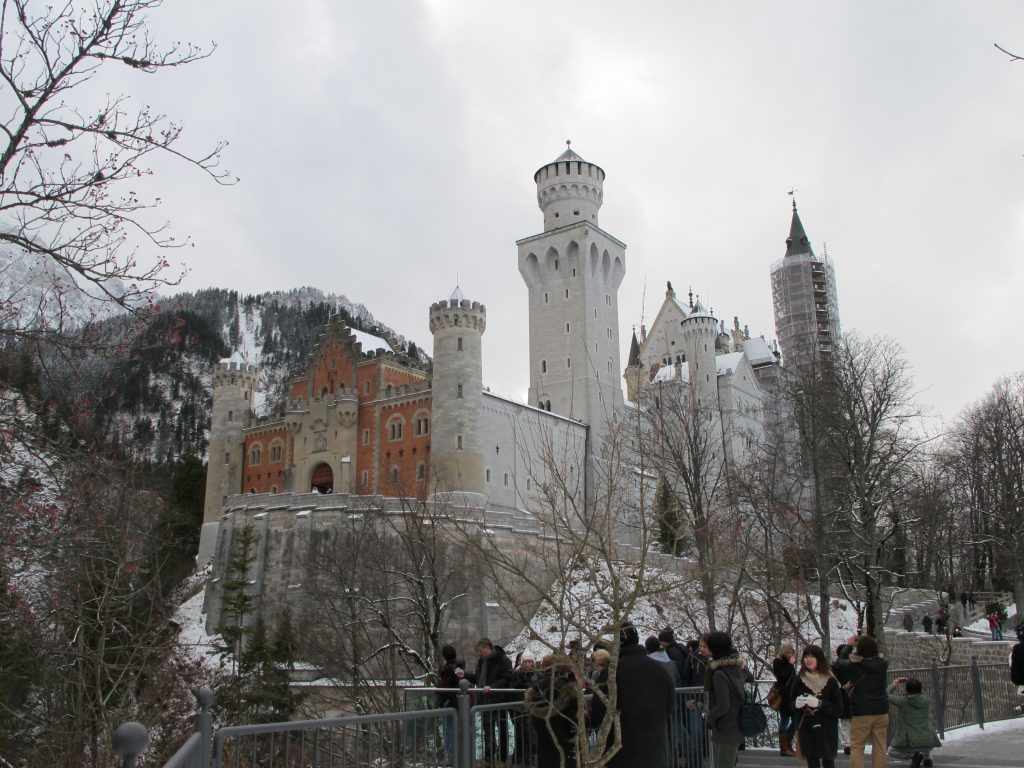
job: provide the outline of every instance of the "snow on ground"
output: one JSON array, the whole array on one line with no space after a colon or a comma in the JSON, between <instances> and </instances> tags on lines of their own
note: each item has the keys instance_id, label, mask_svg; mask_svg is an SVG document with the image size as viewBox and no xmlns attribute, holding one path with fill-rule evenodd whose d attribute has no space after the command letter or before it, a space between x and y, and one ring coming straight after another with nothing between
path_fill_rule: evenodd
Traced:
<instances>
[{"instance_id":1,"label":"snow on ground","mask_svg":"<svg viewBox=\"0 0 1024 768\"><path fill-rule=\"evenodd\" d=\"M180 628L177 643L181 653L191 660L199 662L214 672L219 671L221 666L214 653L218 644L222 642L219 635L207 635L205 627L205 615L202 611L205 593L205 574L198 576L197 592L181 604L172 619Z\"/></svg>"},{"instance_id":2,"label":"snow on ground","mask_svg":"<svg viewBox=\"0 0 1024 768\"><path fill-rule=\"evenodd\" d=\"M1010 719L987 723L983 729L973 725L946 731L943 741L944 745L969 742L975 739L982 740L992 735L999 734L1018 734L1024 744L1024 718L1014 718Z\"/></svg>"},{"instance_id":3,"label":"snow on ground","mask_svg":"<svg viewBox=\"0 0 1024 768\"><path fill-rule=\"evenodd\" d=\"M611 605L622 604L637 576L627 567L612 580L605 564L589 567L584 564L570 569L550 590L551 597L542 604L525 628L505 649L511 655L528 648L538 659L555 649L564 650L570 642L581 637L586 646L615 621ZM707 630L705 608L695 584L680 581L679 575L651 567L644 576L648 589L654 587L659 591L638 597L626 614L637 628L641 641L669 625L682 642ZM771 618L762 595L752 592L742 592L738 601L730 605L726 588L715 606L715 626L732 634L741 653L771 660L776 652L771 635ZM807 604L817 611L818 599L800 594L785 594L778 597L782 608L800 622L799 636L786 638L800 646L821 641L807 613ZM837 645L856 633L857 615L855 608L845 601L833 601L830 617L832 645Z\"/></svg>"}]
</instances>

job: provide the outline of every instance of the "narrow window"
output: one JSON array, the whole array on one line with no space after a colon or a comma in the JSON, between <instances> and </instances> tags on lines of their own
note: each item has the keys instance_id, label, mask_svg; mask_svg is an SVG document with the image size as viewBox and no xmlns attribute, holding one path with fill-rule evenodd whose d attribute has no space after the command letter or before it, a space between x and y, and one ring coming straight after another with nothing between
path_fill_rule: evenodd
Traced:
<instances>
[{"instance_id":1,"label":"narrow window","mask_svg":"<svg viewBox=\"0 0 1024 768\"><path fill-rule=\"evenodd\" d=\"M565 298L568 299L569 299L569 288L565 289Z\"/></svg>"},{"instance_id":2,"label":"narrow window","mask_svg":"<svg viewBox=\"0 0 1024 768\"><path fill-rule=\"evenodd\" d=\"M396 466L392 466L390 470L390 479L391 483L397 483L399 479L399 468Z\"/></svg>"},{"instance_id":3,"label":"narrow window","mask_svg":"<svg viewBox=\"0 0 1024 768\"><path fill-rule=\"evenodd\" d=\"M507 487L509 486L509 477L508 473L504 473L504 486Z\"/></svg>"},{"instance_id":4,"label":"narrow window","mask_svg":"<svg viewBox=\"0 0 1024 768\"><path fill-rule=\"evenodd\" d=\"M567 322L565 325L565 329L567 334L570 333L570 323Z\"/></svg>"},{"instance_id":5,"label":"narrow window","mask_svg":"<svg viewBox=\"0 0 1024 768\"><path fill-rule=\"evenodd\" d=\"M369 444L369 429L364 429L362 432L362 439L361 441L364 446Z\"/></svg>"},{"instance_id":6,"label":"narrow window","mask_svg":"<svg viewBox=\"0 0 1024 768\"><path fill-rule=\"evenodd\" d=\"M368 485L368 470L362 470L361 472L360 479L361 485L365 487Z\"/></svg>"},{"instance_id":7,"label":"narrow window","mask_svg":"<svg viewBox=\"0 0 1024 768\"><path fill-rule=\"evenodd\" d=\"M531 490L531 480L527 477L526 484L526 489L527 491Z\"/></svg>"},{"instance_id":8,"label":"narrow window","mask_svg":"<svg viewBox=\"0 0 1024 768\"><path fill-rule=\"evenodd\" d=\"M457 439L457 447L456 445L457 450L463 450L463 436L458 434Z\"/></svg>"},{"instance_id":9,"label":"narrow window","mask_svg":"<svg viewBox=\"0 0 1024 768\"><path fill-rule=\"evenodd\" d=\"M543 296L544 303L547 304L549 303L549 295L546 291Z\"/></svg>"},{"instance_id":10,"label":"narrow window","mask_svg":"<svg viewBox=\"0 0 1024 768\"><path fill-rule=\"evenodd\" d=\"M541 363L542 373L546 373L547 369L546 360L542 360Z\"/></svg>"},{"instance_id":11,"label":"narrow window","mask_svg":"<svg viewBox=\"0 0 1024 768\"><path fill-rule=\"evenodd\" d=\"M487 469L485 473L485 480L488 484L489 483L491 479L491 470Z\"/></svg>"},{"instance_id":12,"label":"narrow window","mask_svg":"<svg viewBox=\"0 0 1024 768\"><path fill-rule=\"evenodd\" d=\"M425 465L422 461L417 464L416 475L416 479L420 481L425 480Z\"/></svg>"},{"instance_id":13,"label":"narrow window","mask_svg":"<svg viewBox=\"0 0 1024 768\"><path fill-rule=\"evenodd\" d=\"M458 337L457 340L457 350L459 351L463 351L463 337Z\"/></svg>"},{"instance_id":14,"label":"narrow window","mask_svg":"<svg viewBox=\"0 0 1024 768\"><path fill-rule=\"evenodd\" d=\"M230 410L228 412L228 416L227 420L230 422L233 421L233 412L234 411Z\"/></svg>"},{"instance_id":15,"label":"narrow window","mask_svg":"<svg viewBox=\"0 0 1024 768\"><path fill-rule=\"evenodd\" d=\"M463 397L463 385L458 383L457 388L457 398L462 399Z\"/></svg>"},{"instance_id":16,"label":"narrow window","mask_svg":"<svg viewBox=\"0 0 1024 768\"><path fill-rule=\"evenodd\" d=\"M555 259L554 264L554 269L557 270L559 269L559 260L557 259Z\"/></svg>"},{"instance_id":17,"label":"narrow window","mask_svg":"<svg viewBox=\"0 0 1024 768\"><path fill-rule=\"evenodd\" d=\"M224 463L226 464L230 464L231 462L231 458L229 453L225 453L224 456Z\"/></svg>"},{"instance_id":18,"label":"narrow window","mask_svg":"<svg viewBox=\"0 0 1024 768\"><path fill-rule=\"evenodd\" d=\"M566 367L568 368L566 369L571 368L571 358L567 358Z\"/></svg>"}]
</instances>

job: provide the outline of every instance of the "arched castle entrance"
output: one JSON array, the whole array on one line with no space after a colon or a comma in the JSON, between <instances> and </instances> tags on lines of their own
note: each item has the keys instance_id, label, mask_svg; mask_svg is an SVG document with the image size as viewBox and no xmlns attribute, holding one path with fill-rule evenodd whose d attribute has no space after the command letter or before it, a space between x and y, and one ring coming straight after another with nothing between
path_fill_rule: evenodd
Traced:
<instances>
[{"instance_id":1,"label":"arched castle entrance","mask_svg":"<svg viewBox=\"0 0 1024 768\"><path fill-rule=\"evenodd\" d=\"M311 491L317 491L323 494L333 493L333 472L329 464L321 462L314 467L312 472L310 481Z\"/></svg>"}]
</instances>

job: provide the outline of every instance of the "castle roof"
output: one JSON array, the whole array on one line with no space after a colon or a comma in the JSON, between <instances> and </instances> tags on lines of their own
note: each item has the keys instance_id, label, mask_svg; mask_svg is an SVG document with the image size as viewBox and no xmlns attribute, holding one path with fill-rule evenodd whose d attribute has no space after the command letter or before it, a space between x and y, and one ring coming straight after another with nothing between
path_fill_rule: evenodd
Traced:
<instances>
[{"instance_id":1,"label":"castle roof","mask_svg":"<svg viewBox=\"0 0 1024 768\"><path fill-rule=\"evenodd\" d=\"M787 248L785 256L788 257L800 254L807 254L814 256L810 243L801 221L794 200L791 227L789 236L786 240Z\"/></svg>"},{"instance_id":2,"label":"castle roof","mask_svg":"<svg viewBox=\"0 0 1024 768\"><path fill-rule=\"evenodd\" d=\"M583 158L580 156L569 147L567 141L567 149L553 162L572 161L583 161Z\"/></svg>"},{"instance_id":3,"label":"castle roof","mask_svg":"<svg viewBox=\"0 0 1024 768\"><path fill-rule=\"evenodd\" d=\"M631 367L640 365L640 346L634 329L632 333L632 337L627 365Z\"/></svg>"},{"instance_id":4,"label":"castle roof","mask_svg":"<svg viewBox=\"0 0 1024 768\"><path fill-rule=\"evenodd\" d=\"M454 300L459 302L464 301L466 297L461 290L460 286L457 285L452 293L449 298L450 301Z\"/></svg>"},{"instance_id":5,"label":"castle roof","mask_svg":"<svg viewBox=\"0 0 1024 768\"><path fill-rule=\"evenodd\" d=\"M684 362L677 365L669 365L660 367L652 378L653 382L668 382L676 379L676 370L679 369L679 379L684 382L689 381L689 362ZM744 352L735 352L715 356L716 375L723 375L729 370L736 371L744 356Z\"/></svg>"},{"instance_id":6,"label":"castle roof","mask_svg":"<svg viewBox=\"0 0 1024 768\"><path fill-rule=\"evenodd\" d=\"M393 346L384 338L353 328L348 328L353 336L361 345L361 352L365 354L377 350L383 350L386 352L396 352Z\"/></svg>"}]
</instances>

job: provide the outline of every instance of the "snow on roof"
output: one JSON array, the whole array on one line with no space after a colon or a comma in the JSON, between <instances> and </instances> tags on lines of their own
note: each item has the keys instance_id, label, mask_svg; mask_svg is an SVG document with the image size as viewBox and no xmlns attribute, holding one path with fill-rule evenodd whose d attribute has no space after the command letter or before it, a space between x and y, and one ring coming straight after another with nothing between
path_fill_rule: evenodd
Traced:
<instances>
[{"instance_id":1,"label":"snow on roof","mask_svg":"<svg viewBox=\"0 0 1024 768\"><path fill-rule=\"evenodd\" d=\"M758 337L744 340L743 345L744 353L746 354L752 365L757 365L775 361L775 357L764 338Z\"/></svg>"},{"instance_id":2,"label":"snow on roof","mask_svg":"<svg viewBox=\"0 0 1024 768\"><path fill-rule=\"evenodd\" d=\"M735 372L741 363L744 356L744 352L734 352L716 356L716 367L719 375L723 374L730 369Z\"/></svg>"},{"instance_id":3,"label":"snow on roof","mask_svg":"<svg viewBox=\"0 0 1024 768\"><path fill-rule=\"evenodd\" d=\"M745 353L730 353L716 356L717 375L722 375L729 369L736 371ZM657 382L668 382L676 379L676 365L662 365L655 374L652 381ZM679 364L680 379L685 382L689 381L688 372L688 362Z\"/></svg>"},{"instance_id":4,"label":"snow on roof","mask_svg":"<svg viewBox=\"0 0 1024 768\"><path fill-rule=\"evenodd\" d=\"M351 331L356 341L360 342L361 346L362 352L366 353L377 350L383 350L387 352L394 352L396 351L388 341L378 336L351 327Z\"/></svg>"},{"instance_id":5,"label":"snow on roof","mask_svg":"<svg viewBox=\"0 0 1024 768\"><path fill-rule=\"evenodd\" d=\"M230 357L220 360L221 363L233 363L244 364L248 362L245 357L240 350L235 350Z\"/></svg>"}]
</instances>

